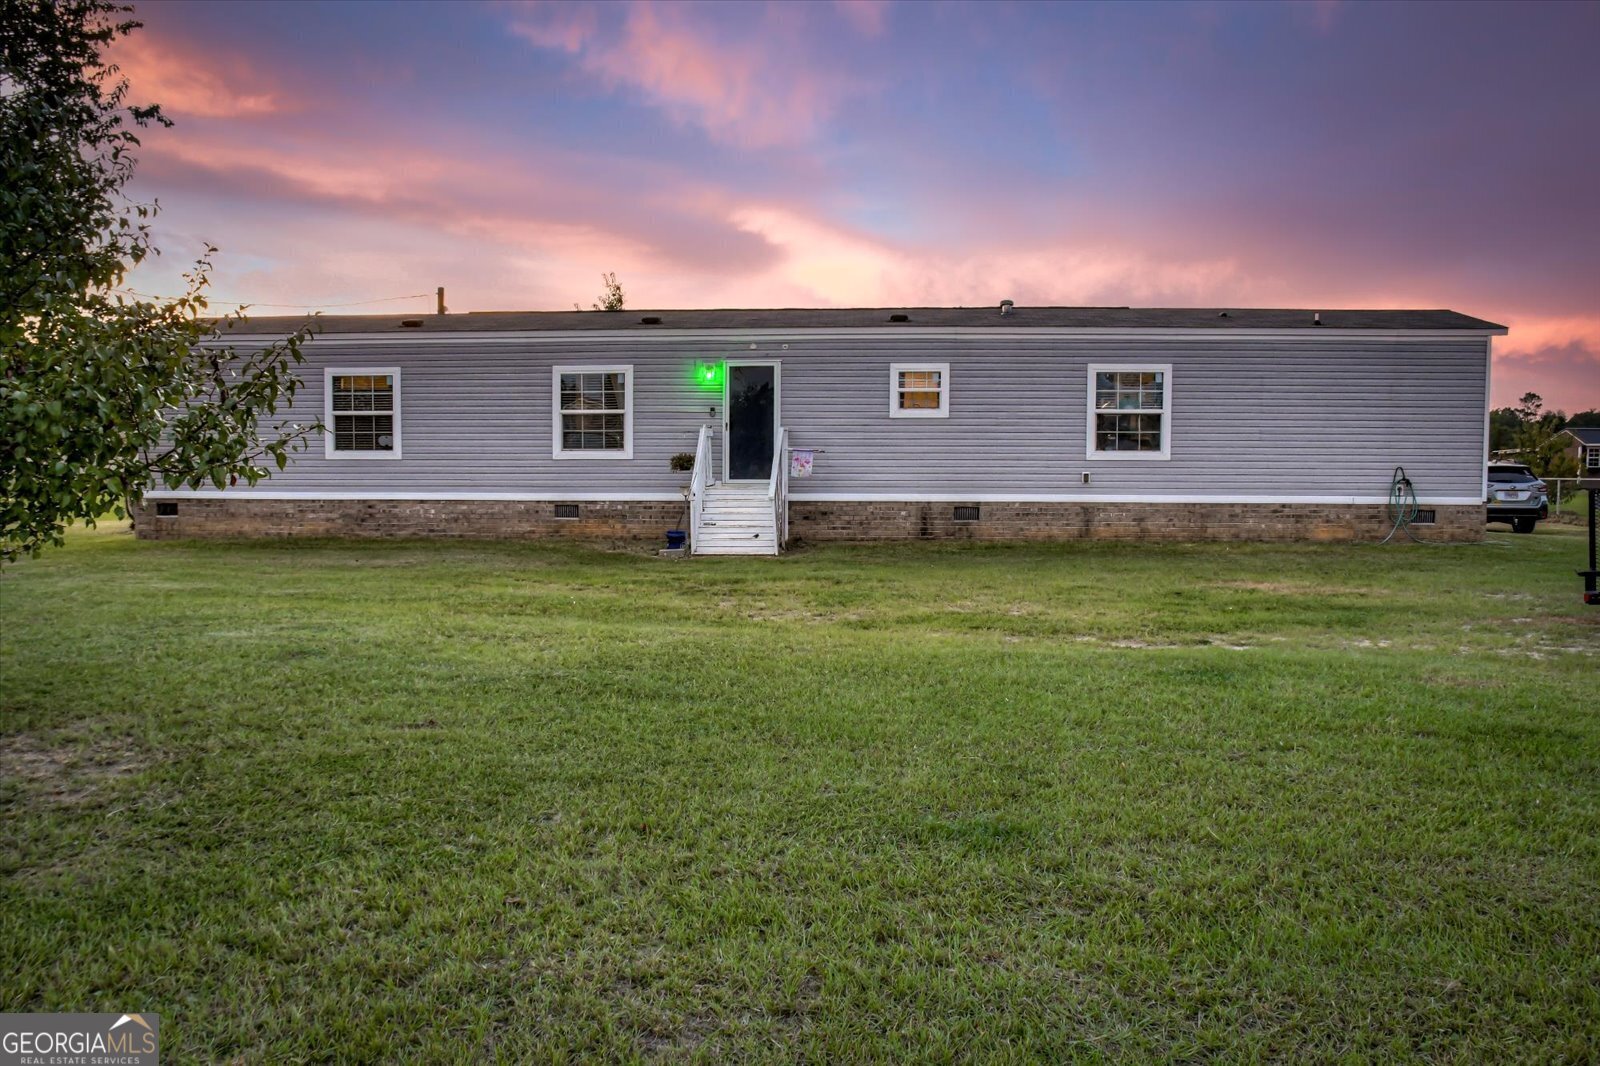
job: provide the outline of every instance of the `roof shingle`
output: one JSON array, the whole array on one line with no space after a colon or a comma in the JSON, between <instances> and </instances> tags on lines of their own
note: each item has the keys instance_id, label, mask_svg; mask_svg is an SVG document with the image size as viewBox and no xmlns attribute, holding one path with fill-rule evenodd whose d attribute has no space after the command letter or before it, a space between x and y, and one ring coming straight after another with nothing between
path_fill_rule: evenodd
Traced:
<instances>
[{"instance_id":1,"label":"roof shingle","mask_svg":"<svg viewBox=\"0 0 1600 1066\"><path fill-rule=\"evenodd\" d=\"M1205 329L1230 330L1323 328L1333 330L1424 330L1505 331L1504 326L1449 310L1332 310L1227 308L1019 307L1002 316L996 307L913 307L909 308L838 308L582 311L481 312L460 314L362 315L321 316L315 319L317 333L381 333L403 329L435 332L618 330L723 330L967 328L1048 329ZM305 316L253 317L234 332L283 334L306 322Z\"/></svg>"}]
</instances>

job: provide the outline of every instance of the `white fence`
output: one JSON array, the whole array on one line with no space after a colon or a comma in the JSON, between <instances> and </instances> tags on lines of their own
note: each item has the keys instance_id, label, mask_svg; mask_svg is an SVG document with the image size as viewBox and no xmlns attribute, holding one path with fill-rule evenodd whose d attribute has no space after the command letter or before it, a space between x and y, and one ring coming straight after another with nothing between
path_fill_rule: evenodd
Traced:
<instances>
[{"instance_id":1,"label":"white fence","mask_svg":"<svg viewBox=\"0 0 1600 1066\"><path fill-rule=\"evenodd\" d=\"M1576 497L1583 497L1587 490L1580 490L1578 486L1580 479L1576 478L1542 478L1547 487L1547 496L1551 512L1562 510L1562 505Z\"/></svg>"}]
</instances>

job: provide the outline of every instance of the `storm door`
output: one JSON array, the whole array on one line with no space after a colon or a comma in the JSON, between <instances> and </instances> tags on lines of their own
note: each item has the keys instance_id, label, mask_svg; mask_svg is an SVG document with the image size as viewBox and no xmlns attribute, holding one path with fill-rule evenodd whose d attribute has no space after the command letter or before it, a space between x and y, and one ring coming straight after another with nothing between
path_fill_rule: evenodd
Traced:
<instances>
[{"instance_id":1,"label":"storm door","mask_svg":"<svg viewBox=\"0 0 1600 1066\"><path fill-rule=\"evenodd\" d=\"M729 362L726 371L724 477L728 481L766 481L770 478L779 412L779 365L773 362L753 363Z\"/></svg>"}]
</instances>

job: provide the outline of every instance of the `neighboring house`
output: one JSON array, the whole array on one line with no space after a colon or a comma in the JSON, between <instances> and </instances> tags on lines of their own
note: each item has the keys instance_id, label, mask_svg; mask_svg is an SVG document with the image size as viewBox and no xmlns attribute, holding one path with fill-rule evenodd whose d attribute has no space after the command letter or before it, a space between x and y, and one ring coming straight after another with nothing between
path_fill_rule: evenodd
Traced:
<instances>
[{"instance_id":1,"label":"neighboring house","mask_svg":"<svg viewBox=\"0 0 1600 1066\"><path fill-rule=\"evenodd\" d=\"M319 318L292 419L321 418L328 433L257 487L152 494L136 523L140 536L277 535L584 537L660 541L668 528L689 528L696 551L773 552L787 536L809 541L932 538L1372 539L1384 535L1393 471L1404 467L1437 540L1483 536L1490 340L1506 328L1447 310L1332 311L1239 309L1016 308L823 309L503 313ZM255 318L250 333L279 338L301 321ZM669 470L669 457L685 451L699 456L692 475Z\"/></svg>"},{"instance_id":2,"label":"neighboring house","mask_svg":"<svg viewBox=\"0 0 1600 1066\"><path fill-rule=\"evenodd\" d=\"M1600 477L1600 427L1569 427L1559 432L1568 436L1570 443L1562 451L1575 460L1583 477Z\"/></svg>"}]
</instances>

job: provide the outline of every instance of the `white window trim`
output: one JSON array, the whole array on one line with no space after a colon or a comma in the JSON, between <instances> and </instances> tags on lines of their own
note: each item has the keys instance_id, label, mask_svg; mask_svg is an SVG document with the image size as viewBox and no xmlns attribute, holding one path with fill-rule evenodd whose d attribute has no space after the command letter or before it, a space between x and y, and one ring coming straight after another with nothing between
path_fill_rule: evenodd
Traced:
<instances>
[{"instance_id":1,"label":"white window trim","mask_svg":"<svg viewBox=\"0 0 1600 1066\"><path fill-rule=\"evenodd\" d=\"M1140 363L1088 364L1086 380L1086 460L1139 461L1168 461L1170 457L1173 424L1172 419L1172 390L1173 380L1171 364ZM1112 451L1098 451L1095 446L1097 413L1114 413L1097 411L1096 405L1096 374L1119 372L1161 373L1163 377L1163 408L1158 412L1129 410L1120 413L1159 413L1162 417L1161 450L1157 452Z\"/></svg>"},{"instance_id":2,"label":"white window trim","mask_svg":"<svg viewBox=\"0 0 1600 1066\"><path fill-rule=\"evenodd\" d=\"M324 425L325 457L329 459L396 460L402 458L402 373L400 367L327 367L324 378ZM333 404L333 380L335 376L372 376L391 375L393 382L393 448L389 450L337 450ZM340 412L344 414L383 412Z\"/></svg>"},{"instance_id":3,"label":"white window trim","mask_svg":"<svg viewBox=\"0 0 1600 1066\"><path fill-rule=\"evenodd\" d=\"M950 363L892 363L889 372L889 394L888 398L889 414L890 418L947 418L949 412L950 390ZM940 374L939 405L936 409L901 409L898 403L901 391L933 391L924 389L900 390L899 375L903 372L936 372Z\"/></svg>"},{"instance_id":4,"label":"white window trim","mask_svg":"<svg viewBox=\"0 0 1600 1066\"><path fill-rule=\"evenodd\" d=\"M1600 445L1585 445L1584 450L1584 471L1600 469Z\"/></svg>"},{"instance_id":5,"label":"white window trim","mask_svg":"<svg viewBox=\"0 0 1600 1066\"><path fill-rule=\"evenodd\" d=\"M633 457L634 435L634 368L632 364L585 364L581 365L559 365L552 368L552 454L554 459L627 460ZM624 448L620 450L565 450L562 445L562 410L560 406L560 377L564 374L596 373L621 373L625 375L624 412ZM612 412L570 412L575 413L616 413Z\"/></svg>"}]
</instances>

